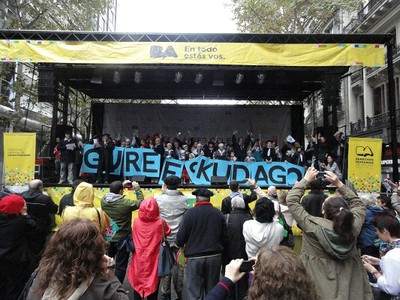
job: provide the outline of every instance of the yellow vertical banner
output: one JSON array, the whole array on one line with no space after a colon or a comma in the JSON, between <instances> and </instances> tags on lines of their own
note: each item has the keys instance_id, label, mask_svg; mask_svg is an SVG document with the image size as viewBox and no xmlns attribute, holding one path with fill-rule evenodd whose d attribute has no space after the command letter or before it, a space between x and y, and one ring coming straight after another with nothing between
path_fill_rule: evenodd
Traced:
<instances>
[{"instance_id":1,"label":"yellow vertical banner","mask_svg":"<svg viewBox=\"0 0 400 300\"><path fill-rule=\"evenodd\" d=\"M34 179L35 163L36 141L36 133L4 133L3 139L4 149L4 181L5 185L22 186L29 184L30 181Z\"/></svg>"},{"instance_id":2,"label":"yellow vertical banner","mask_svg":"<svg viewBox=\"0 0 400 300\"><path fill-rule=\"evenodd\" d=\"M379 193L381 188L381 167L382 145L382 140L374 138L349 138L348 165L348 180L354 185L358 192L369 193Z\"/></svg>"}]
</instances>

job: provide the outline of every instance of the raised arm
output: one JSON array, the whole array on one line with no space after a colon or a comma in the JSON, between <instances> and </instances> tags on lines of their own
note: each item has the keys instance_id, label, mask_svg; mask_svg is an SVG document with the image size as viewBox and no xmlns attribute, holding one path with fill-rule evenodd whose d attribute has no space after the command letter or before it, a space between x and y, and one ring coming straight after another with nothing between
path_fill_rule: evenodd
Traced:
<instances>
[{"instance_id":1,"label":"raised arm","mask_svg":"<svg viewBox=\"0 0 400 300\"><path fill-rule=\"evenodd\" d=\"M319 171L312 167L309 167L304 177L300 182L296 183L294 187L289 192L287 196L286 200L289 210L293 217L305 233L313 230L315 225L310 220L311 217L307 212L300 203L300 200L303 196L309 182L315 181L318 172Z\"/></svg>"},{"instance_id":2,"label":"raised arm","mask_svg":"<svg viewBox=\"0 0 400 300\"><path fill-rule=\"evenodd\" d=\"M356 194L340 181L337 175L329 171L325 171L325 179L337 187L339 192L348 203L352 212L354 216L354 223L353 227L357 235L358 235L360 231L365 219L366 209L364 205L360 199Z\"/></svg>"}]
</instances>

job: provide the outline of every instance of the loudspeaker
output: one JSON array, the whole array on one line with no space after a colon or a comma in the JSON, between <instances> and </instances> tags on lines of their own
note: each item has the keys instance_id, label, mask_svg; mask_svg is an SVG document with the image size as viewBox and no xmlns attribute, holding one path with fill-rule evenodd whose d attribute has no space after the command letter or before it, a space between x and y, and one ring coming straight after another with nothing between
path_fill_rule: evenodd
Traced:
<instances>
[{"instance_id":1,"label":"loudspeaker","mask_svg":"<svg viewBox=\"0 0 400 300\"><path fill-rule=\"evenodd\" d=\"M38 102L53 102L53 100L55 96L55 82L54 69L50 68L40 68L39 70L38 83Z\"/></svg>"},{"instance_id":2,"label":"loudspeaker","mask_svg":"<svg viewBox=\"0 0 400 300\"><path fill-rule=\"evenodd\" d=\"M340 97L340 93L341 75L339 74L334 74L336 73L331 74L327 73L329 74L325 74L324 79L323 100L323 104L331 105L335 103L338 103Z\"/></svg>"},{"instance_id":3,"label":"loudspeaker","mask_svg":"<svg viewBox=\"0 0 400 300\"><path fill-rule=\"evenodd\" d=\"M131 177L131 181L135 181L139 183L144 183L146 179L146 176L139 175L135 175Z\"/></svg>"},{"instance_id":4,"label":"loudspeaker","mask_svg":"<svg viewBox=\"0 0 400 300\"><path fill-rule=\"evenodd\" d=\"M222 185L227 184L227 182L228 178L225 176L212 176L211 179L211 184L215 184Z\"/></svg>"}]
</instances>

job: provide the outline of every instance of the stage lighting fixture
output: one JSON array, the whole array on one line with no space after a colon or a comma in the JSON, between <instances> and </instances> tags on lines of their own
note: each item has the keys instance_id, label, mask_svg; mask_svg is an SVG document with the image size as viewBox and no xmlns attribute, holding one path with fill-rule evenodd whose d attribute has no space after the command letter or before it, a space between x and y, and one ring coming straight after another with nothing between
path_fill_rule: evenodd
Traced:
<instances>
[{"instance_id":1,"label":"stage lighting fixture","mask_svg":"<svg viewBox=\"0 0 400 300\"><path fill-rule=\"evenodd\" d=\"M260 73L260 74L257 75L257 83L261 85L264 83L265 79L265 74Z\"/></svg>"},{"instance_id":2,"label":"stage lighting fixture","mask_svg":"<svg viewBox=\"0 0 400 300\"><path fill-rule=\"evenodd\" d=\"M91 82L93 84L102 84L102 74L101 70L97 69L94 69L90 83Z\"/></svg>"},{"instance_id":3,"label":"stage lighting fixture","mask_svg":"<svg viewBox=\"0 0 400 300\"><path fill-rule=\"evenodd\" d=\"M239 85L242 81L244 77L245 76L241 73L238 73L236 76L236 78L235 83Z\"/></svg>"},{"instance_id":4,"label":"stage lighting fixture","mask_svg":"<svg viewBox=\"0 0 400 300\"><path fill-rule=\"evenodd\" d=\"M175 75L175 79L173 80L177 83L180 83L183 77L183 74L181 72L177 72Z\"/></svg>"},{"instance_id":5,"label":"stage lighting fixture","mask_svg":"<svg viewBox=\"0 0 400 300\"><path fill-rule=\"evenodd\" d=\"M194 82L198 85L202 82L203 78L203 74L201 73L197 73L195 77L195 78Z\"/></svg>"},{"instance_id":6,"label":"stage lighting fixture","mask_svg":"<svg viewBox=\"0 0 400 300\"><path fill-rule=\"evenodd\" d=\"M141 82L142 78L142 73L141 73L137 71L136 71L134 75L134 79L135 83L139 84Z\"/></svg>"},{"instance_id":7,"label":"stage lighting fixture","mask_svg":"<svg viewBox=\"0 0 400 300\"><path fill-rule=\"evenodd\" d=\"M117 71L115 71L113 75L113 82L117 84L120 83L121 79L120 73Z\"/></svg>"}]
</instances>

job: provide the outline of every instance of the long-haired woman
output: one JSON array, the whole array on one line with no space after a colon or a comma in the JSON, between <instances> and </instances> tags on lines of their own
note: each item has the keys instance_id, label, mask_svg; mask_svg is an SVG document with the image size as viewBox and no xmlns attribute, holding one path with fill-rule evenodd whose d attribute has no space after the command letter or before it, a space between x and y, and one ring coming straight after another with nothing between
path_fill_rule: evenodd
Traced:
<instances>
[{"instance_id":1,"label":"long-haired woman","mask_svg":"<svg viewBox=\"0 0 400 300\"><path fill-rule=\"evenodd\" d=\"M357 195L342 183L334 173L325 171L325 179L338 188L342 197L329 197L324 201L322 209L323 218L309 215L299 202L309 183L314 181L319 172L312 167L307 170L304 178L294 186L287 196L287 203L294 218L303 230L303 242L300 257L315 282L318 293L321 299L338 299L342 300L351 299L372 299L372 294L367 275L363 268L363 264L356 247L356 238L359 234L365 218L365 207Z\"/></svg>"},{"instance_id":2,"label":"long-haired woman","mask_svg":"<svg viewBox=\"0 0 400 300\"><path fill-rule=\"evenodd\" d=\"M51 239L46 249L40 262L37 275L29 291L27 300L46 299L120 299L128 299L128 296L118 280L113 274L112 261L109 257L105 256L105 241L97 225L93 222L87 219L75 218L61 226Z\"/></svg>"},{"instance_id":3,"label":"long-haired woman","mask_svg":"<svg viewBox=\"0 0 400 300\"><path fill-rule=\"evenodd\" d=\"M271 248L262 248L258 253L254 267L254 278L248 293L247 300L319 300L315 289L315 285L302 262L296 253L287 247L278 245ZM230 289L232 289L233 283L238 281L246 274L239 272L243 259L234 259L226 267L225 276L207 295L205 300L220 300L227 299Z\"/></svg>"}]
</instances>

